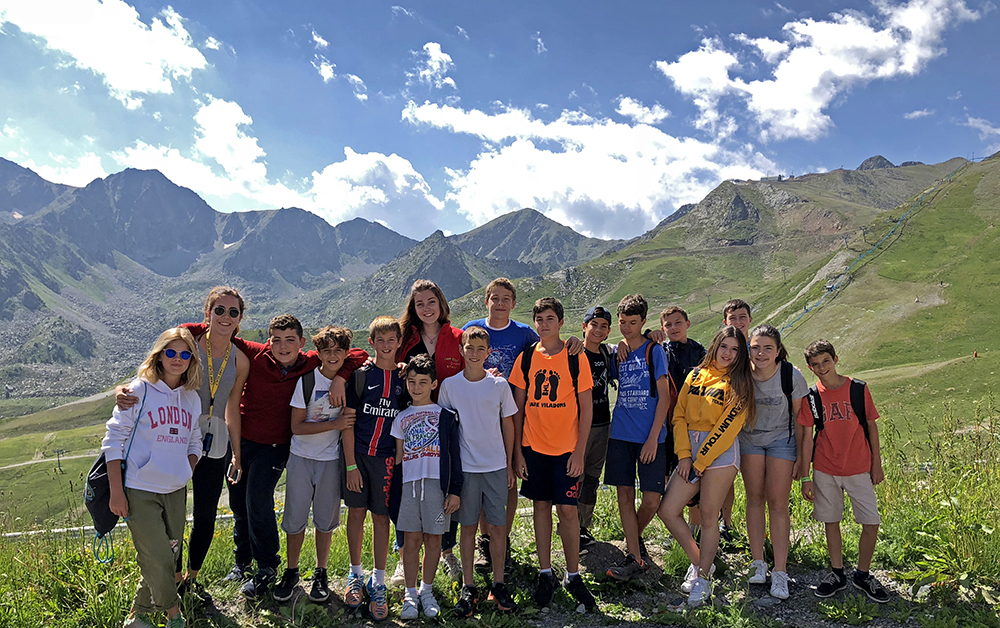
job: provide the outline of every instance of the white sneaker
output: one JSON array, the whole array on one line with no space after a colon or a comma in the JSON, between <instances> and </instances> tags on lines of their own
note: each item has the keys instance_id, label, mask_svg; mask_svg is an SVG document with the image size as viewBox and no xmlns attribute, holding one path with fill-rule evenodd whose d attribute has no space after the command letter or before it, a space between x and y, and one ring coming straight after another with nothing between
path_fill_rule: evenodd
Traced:
<instances>
[{"instance_id":1,"label":"white sneaker","mask_svg":"<svg viewBox=\"0 0 1000 628\"><path fill-rule=\"evenodd\" d=\"M393 588L405 586L405 579L403 561L400 559L397 564L393 573L388 582L388 586Z\"/></svg>"},{"instance_id":2,"label":"white sneaker","mask_svg":"<svg viewBox=\"0 0 1000 628\"><path fill-rule=\"evenodd\" d=\"M446 575L453 580L458 581L462 580L462 567L459 558L452 552L442 553L440 561Z\"/></svg>"},{"instance_id":3,"label":"white sneaker","mask_svg":"<svg viewBox=\"0 0 1000 628\"><path fill-rule=\"evenodd\" d=\"M708 580L703 578L698 577L693 580L687 603L690 608L699 607L707 601L710 595L710 585Z\"/></svg>"},{"instance_id":4,"label":"white sneaker","mask_svg":"<svg viewBox=\"0 0 1000 628\"><path fill-rule=\"evenodd\" d=\"M436 617L440 612L440 607L432 592L428 592L420 594L420 603L423 609L424 615L429 618Z\"/></svg>"},{"instance_id":5,"label":"white sneaker","mask_svg":"<svg viewBox=\"0 0 1000 628\"><path fill-rule=\"evenodd\" d=\"M749 584L766 584L767 576L768 567L767 563L762 560L753 560L750 566Z\"/></svg>"},{"instance_id":6,"label":"white sneaker","mask_svg":"<svg viewBox=\"0 0 1000 628\"><path fill-rule=\"evenodd\" d=\"M787 600L789 596L788 583L789 578L786 572L782 571L772 571L771 576L771 587L770 592L771 596L781 600Z\"/></svg>"},{"instance_id":7,"label":"white sneaker","mask_svg":"<svg viewBox=\"0 0 1000 628\"><path fill-rule=\"evenodd\" d=\"M688 569L685 576L684 582L682 583L680 588L683 593L690 593L692 589L692 584L699 574L699 569L696 565L691 564ZM710 576L715 574L716 569L715 563L713 564L710 569Z\"/></svg>"},{"instance_id":8,"label":"white sneaker","mask_svg":"<svg viewBox=\"0 0 1000 628\"><path fill-rule=\"evenodd\" d=\"M418 597L413 597L408 592L404 597L402 609L399 617L404 620L416 619L419 617L418 602Z\"/></svg>"}]
</instances>

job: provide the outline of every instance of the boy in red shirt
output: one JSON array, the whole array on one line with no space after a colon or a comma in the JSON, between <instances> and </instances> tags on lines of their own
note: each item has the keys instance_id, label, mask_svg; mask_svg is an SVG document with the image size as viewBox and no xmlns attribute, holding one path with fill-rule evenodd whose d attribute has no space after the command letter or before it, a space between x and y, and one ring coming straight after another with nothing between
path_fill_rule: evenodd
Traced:
<instances>
[{"instance_id":1,"label":"boy in red shirt","mask_svg":"<svg viewBox=\"0 0 1000 628\"><path fill-rule=\"evenodd\" d=\"M844 573L840 524L843 516L844 492L850 497L855 519L862 526L857 567L853 574L852 583L872 600L879 603L888 602L887 591L869 571L881 520L874 487L884 479L876 421L878 415L866 383L837 374L836 365L839 360L831 343L820 339L806 348L805 356L809 369L820 379L807 396L808 403L803 403L797 420L799 433L802 492L804 498L814 503L814 517L824 523L833 572L816 587L815 594L819 597L830 597L847 586L847 579ZM806 436L806 430L816 426L815 442ZM810 460L814 469L814 477L809 477Z\"/></svg>"}]
</instances>

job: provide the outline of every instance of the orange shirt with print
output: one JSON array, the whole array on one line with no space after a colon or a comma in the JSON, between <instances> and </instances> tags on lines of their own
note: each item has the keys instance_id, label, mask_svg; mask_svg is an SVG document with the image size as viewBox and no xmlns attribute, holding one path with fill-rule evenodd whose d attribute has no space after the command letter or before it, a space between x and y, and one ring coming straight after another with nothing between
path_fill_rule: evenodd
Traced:
<instances>
[{"instance_id":1,"label":"orange shirt with print","mask_svg":"<svg viewBox=\"0 0 1000 628\"><path fill-rule=\"evenodd\" d=\"M569 369L568 355L565 348L553 356L543 355L536 346L531 359L528 382L525 382L521 366L524 352L516 359L509 378L509 384L527 391L522 444L541 454L558 456L573 451L576 447L579 434L579 406ZM588 359L581 355L579 359L578 391L582 392L594 388Z\"/></svg>"},{"instance_id":2,"label":"orange shirt with print","mask_svg":"<svg viewBox=\"0 0 1000 628\"><path fill-rule=\"evenodd\" d=\"M834 389L827 389L820 381L816 384L822 401L824 424L815 443L813 464L815 469L832 476L848 476L871 472L871 449L865 437L864 432L851 406L850 393L851 378L847 377L842 385ZM814 424L814 418L807 399L803 399L797 422L811 428ZM867 385L864 393L865 399L866 417L869 422L875 421L879 416L872 399Z\"/></svg>"}]
</instances>

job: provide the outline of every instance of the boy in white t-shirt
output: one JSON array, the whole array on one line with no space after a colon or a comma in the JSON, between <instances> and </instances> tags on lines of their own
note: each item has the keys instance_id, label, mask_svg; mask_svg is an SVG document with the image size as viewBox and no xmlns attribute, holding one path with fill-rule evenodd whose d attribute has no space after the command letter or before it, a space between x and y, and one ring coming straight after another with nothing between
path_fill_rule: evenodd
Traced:
<instances>
[{"instance_id":1,"label":"boy in white t-shirt","mask_svg":"<svg viewBox=\"0 0 1000 628\"><path fill-rule=\"evenodd\" d=\"M354 410L331 407L328 393L332 380L344 362L352 342L352 331L342 327L326 326L312 338L322 365L299 379L290 403L292 435L286 477L286 503L281 526L287 537L287 567L280 582L272 593L277 601L286 601L291 598L299 579L299 560L311 505L316 533L316 565L309 597L314 602L325 602L329 597L327 566L333 531L339 524L341 493L341 431L354 425Z\"/></svg>"},{"instance_id":2,"label":"boy in white t-shirt","mask_svg":"<svg viewBox=\"0 0 1000 628\"><path fill-rule=\"evenodd\" d=\"M440 557L442 536L451 526L451 515L459 509L463 478L457 423L454 411L446 410L431 401L431 393L437 386L435 365L425 353L412 357L406 368L406 385L413 404L400 412L392 423L390 434L396 439L396 460L401 462L402 487L396 529L404 533L404 572L406 591L400 616L404 620L418 618L418 605L422 606L426 617L436 617L441 611L431 589ZM416 588L421 544L425 548L420 590Z\"/></svg>"},{"instance_id":3,"label":"boy in white t-shirt","mask_svg":"<svg viewBox=\"0 0 1000 628\"><path fill-rule=\"evenodd\" d=\"M481 512L485 513L486 531L494 541L490 545L494 581L489 594L501 612L515 611L517 607L504 584L504 559L506 548L506 492L517 484L511 463L514 441L513 417L517 409L510 387L505 379L488 374L484 366L490 351L490 335L484 327L472 326L463 331L460 348L465 363L463 372L442 381L438 400L443 407L455 410L459 418L459 430L464 480L459 520L462 526L461 543L464 586L454 612L457 617L468 617L474 614L478 598L473 569L476 534Z\"/></svg>"}]
</instances>

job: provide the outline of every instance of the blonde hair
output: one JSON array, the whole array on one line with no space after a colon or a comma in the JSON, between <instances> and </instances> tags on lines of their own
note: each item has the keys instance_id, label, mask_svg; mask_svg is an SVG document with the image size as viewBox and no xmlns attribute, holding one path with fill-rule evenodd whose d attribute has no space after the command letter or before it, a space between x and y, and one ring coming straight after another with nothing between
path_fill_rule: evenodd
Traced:
<instances>
[{"instance_id":1,"label":"blonde hair","mask_svg":"<svg viewBox=\"0 0 1000 628\"><path fill-rule=\"evenodd\" d=\"M369 340L374 341L376 334L382 334L394 332L398 339L402 337L399 321L393 317L384 315L375 318L369 326Z\"/></svg>"},{"instance_id":2,"label":"blonde hair","mask_svg":"<svg viewBox=\"0 0 1000 628\"><path fill-rule=\"evenodd\" d=\"M176 327L164 331L155 341L149 354L139 367L138 372L139 377L151 383L156 383L162 379L162 367L160 363L160 356L170 343L176 340L182 340L186 344L191 355L187 369L180 379L185 389L197 391L201 387L202 372L197 345L191 333L187 329Z\"/></svg>"}]
</instances>

